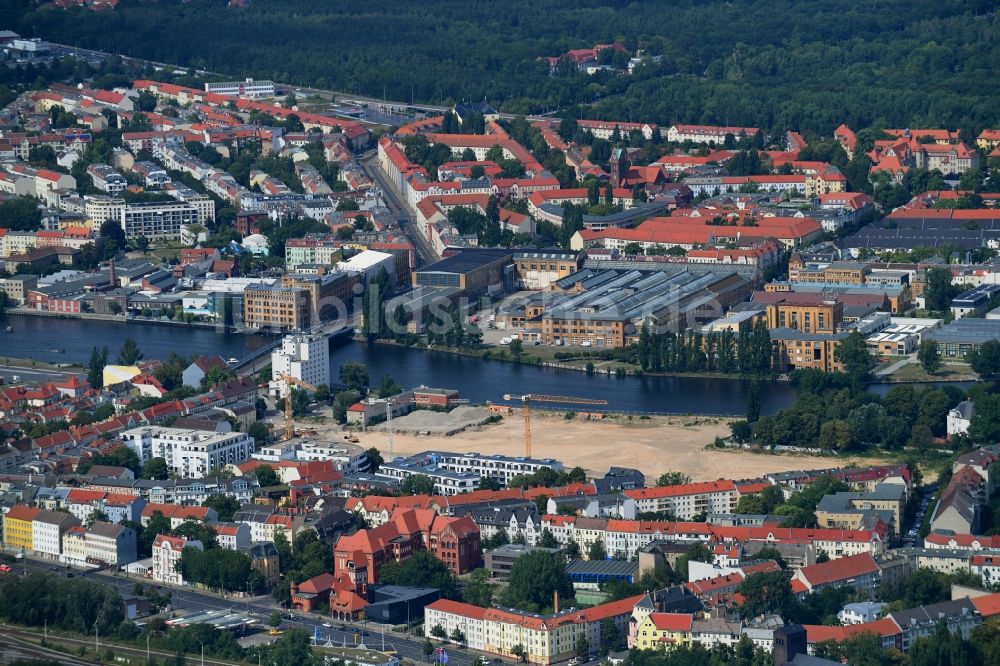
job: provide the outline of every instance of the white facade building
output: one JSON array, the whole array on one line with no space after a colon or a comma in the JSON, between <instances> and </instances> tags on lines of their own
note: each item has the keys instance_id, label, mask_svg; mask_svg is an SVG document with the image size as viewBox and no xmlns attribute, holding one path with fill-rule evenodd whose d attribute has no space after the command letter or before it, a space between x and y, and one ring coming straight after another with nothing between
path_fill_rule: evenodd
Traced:
<instances>
[{"instance_id":1,"label":"white facade building","mask_svg":"<svg viewBox=\"0 0 1000 666\"><path fill-rule=\"evenodd\" d=\"M181 236L181 226L198 223L199 219L199 210L194 205L182 202L155 202L151 203L128 204L123 209L119 220L127 238L145 237L151 240L164 238L177 239Z\"/></svg>"},{"instance_id":2,"label":"white facade building","mask_svg":"<svg viewBox=\"0 0 1000 666\"><path fill-rule=\"evenodd\" d=\"M173 474L181 478L192 479L203 478L210 470L220 469L228 464L235 464L248 460L254 449L254 440L245 433L240 432L218 433L178 428L154 427L141 427L124 432L121 439L135 452L143 463L153 457L162 457Z\"/></svg>"},{"instance_id":3,"label":"white facade building","mask_svg":"<svg viewBox=\"0 0 1000 666\"><path fill-rule=\"evenodd\" d=\"M210 93L251 98L272 98L275 94L275 89L273 81L265 80L258 81L248 77L245 81L205 83L205 91Z\"/></svg>"},{"instance_id":4,"label":"white facade building","mask_svg":"<svg viewBox=\"0 0 1000 666\"><path fill-rule=\"evenodd\" d=\"M67 529L79 524L75 517L65 512L42 510L34 519L32 523L32 547L35 555L45 559L58 560L61 554L62 538Z\"/></svg>"},{"instance_id":5,"label":"white facade building","mask_svg":"<svg viewBox=\"0 0 1000 666\"><path fill-rule=\"evenodd\" d=\"M280 377L287 374L299 380L315 386L330 383L329 341L326 337L301 334L284 336L281 347L271 354L272 380L270 386L271 394L283 398L287 395L288 389L287 382Z\"/></svg>"},{"instance_id":6,"label":"white facade building","mask_svg":"<svg viewBox=\"0 0 1000 666\"><path fill-rule=\"evenodd\" d=\"M85 543L85 552L87 560L93 562L103 562L109 565L120 566L136 561L137 557L137 536L135 530L126 526L97 521L86 532Z\"/></svg>"},{"instance_id":7,"label":"white facade building","mask_svg":"<svg viewBox=\"0 0 1000 666\"><path fill-rule=\"evenodd\" d=\"M190 540L180 537L173 537L160 534L156 536L152 548L153 572L152 576L154 581L176 585L185 585L182 574L176 570L176 564L180 561L184 547L193 547L204 551L203 542L196 540Z\"/></svg>"}]
</instances>

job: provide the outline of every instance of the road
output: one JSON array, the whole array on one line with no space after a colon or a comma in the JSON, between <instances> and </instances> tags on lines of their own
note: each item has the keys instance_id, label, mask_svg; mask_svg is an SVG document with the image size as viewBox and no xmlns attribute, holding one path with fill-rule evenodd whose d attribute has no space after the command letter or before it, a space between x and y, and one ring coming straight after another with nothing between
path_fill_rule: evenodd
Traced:
<instances>
[{"instance_id":1,"label":"road","mask_svg":"<svg viewBox=\"0 0 1000 666\"><path fill-rule=\"evenodd\" d=\"M70 374L81 374L78 372L74 372L42 368L34 368L12 365L0 364L0 376L3 380L4 385L8 385L13 383L38 383L60 381L64 379ZM16 382L14 381L14 377L18 378Z\"/></svg>"},{"instance_id":2,"label":"road","mask_svg":"<svg viewBox=\"0 0 1000 666\"><path fill-rule=\"evenodd\" d=\"M263 627L274 610L281 610L284 620L283 628L301 628L312 637L318 628L323 644L329 639L334 645L352 647L363 641L371 649L382 650L381 624L345 623L320 616L279 609L269 595L246 598L235 596L228 597L184 588L162 585L162 592L170 591L172 612L180 616L209 611L243 612L257 619ZM78 571L74 569L76 575L117 588L119 594L129 596L137 582L147 585L156 584L146 579L117 575L117 571ZM405 637L386 631L385 636L385 649L417 662L425 660L423 650L424 638L420 636ZM52 562L24 559L18 561L10 575L24 575L28 572L56 570L62 572L65 568ZM479 655L459 649L455 645L446 645L450 664L457 666L472 666Z\"/></svg>"},{"instance_id":3,"label":"road","mask_svg":"<svg viewBox=\"0 0 1000 666\"><path fill-rule=\"evenodd\" d=\"M400 223L402 230L413 243L420 261L420 265L425 265L438 260L438 256L431 246L428 240L418 229L402 195L383 172L377 161L377 154L373 154L360 160L362 167L371 179L377 183L389 208Z\"/></svg>"}]
</instances>

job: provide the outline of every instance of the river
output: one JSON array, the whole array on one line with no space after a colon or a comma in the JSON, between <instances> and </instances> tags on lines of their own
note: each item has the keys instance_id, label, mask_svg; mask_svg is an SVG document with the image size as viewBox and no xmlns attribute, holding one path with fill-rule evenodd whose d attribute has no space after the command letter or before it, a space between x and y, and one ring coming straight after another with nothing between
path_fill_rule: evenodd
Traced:
<instances>
[{"instance_id":1,"label":"river","mask_svg":"<svg viewBox=\"0 0 1000 666\"><path fill-rule=\"evenodd\" d=\"M334 379L341 364L352 360L367 364L373 385L388 373L403 387L424 385L456 389L471 402L502 401L502 394L540 393L608 400L608 409L621 412L741 415L745 413L747 382L735 379L679 376L618 377L527 365L521 365L447 353L355 342L337 342L330 351ZM52 362L87 363L93 346L108 345L113 360L126 337L134 338L147 358L166 358L172 350L180 354L218 354L224 358L244 356L274 340L270 337L219 332L201 328L10 315L6 322L14 331L0 336L0 355ZM762 413L770 414L795 402L795 389L786 382L768 382L761 387Z\"/></svg>"}]
</instances>

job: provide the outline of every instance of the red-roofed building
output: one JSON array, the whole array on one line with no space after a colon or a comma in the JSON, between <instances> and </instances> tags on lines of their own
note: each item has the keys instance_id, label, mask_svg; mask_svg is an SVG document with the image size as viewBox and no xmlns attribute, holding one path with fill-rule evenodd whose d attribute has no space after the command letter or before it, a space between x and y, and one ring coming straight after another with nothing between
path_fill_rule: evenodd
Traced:
<instances>
[{"instance_id":1,"label":"red-roofed building","mask_svg":"<svg viewBox=\"0 0 1000 666\"><path fill-rule=\"evenodd\" d=\"M873 596L881 580L881 570L870 553L862 553L800 568L793 576L793 580L798 580L812 593L828 587L839 587L846 586Z\"/></svg>"},{"instance_id":2,"label":"red-roofed building","mask_svg":"<svg viewBox=\"0 0 1000 666\"><path fill-rule=\"evenodd\" d=\"M641 595L581 610L556 608L556 612L548 614L531 614L512 609L486 608L449 600L438 600L426 606L424 619L425 635L431 639L433 627L440 626L450 636L457 630L464 632L466 646L471 649L512 657L515 646L520 645L526 652L525 658L528 663L545 665L565 660L576 655L577 642L584 638L592 649L601 651L604 638L601 631L602 625L609 621L617 627L621 636L627 629L628 620L636 604L642 599Z\"/></svg>"},{"instance_id":3,"label":"red-roofed building","mask_svg":"<svg viewBox=\"0 0 1000 666\"><path fill-rule=\"evenodd\" d=\"M637 512L666 512L682 520L689 520L700 514L709 513L733 513L739 498L739 493L733 481L722 480L714 482L696 483L662 487L624 490L624 494L635 500Z\"/></svg>"},{"instance_id":4,"label":"red-roofed building","mask_svg":"<svg viewBox=\"0 0 1000 666\"><path fill-rule=\"evenodd\" d=\"M430 509L397 509L385 524L369 529L358 530L354 535L341 536L334 548L334 565L336 574L344 574L363 565L369 573L370 582L378 582L381 567L390 561L401 562L412 556L417 550L426 549L445 564L455 575L461 575L481 565L482 556L479 529L469 515L458 518L442 516Z\"/></svg>"},{"instance_id":5,"label":"red-roofed building","mask_svg":"<svg viewBox=\"0 0 1000 666\"><path fill-rule=\"evenodd\" d=\"M182 573L177 570L176 566L180 559L185 548L195 548L199 550L205 550L202 542L198 540L190 540L183 537L175 537L167 535L159 534L155 537L152 547L152 577L154 581L176 585L184 585L185 583Z\"/></svg>"},{"instance_id":6,"label":"red-roofed building","mask_svg":"<svg viewBox=\"0 0 1000 666\"><path fill-rule=\"evenodd\" d=\"M170 529L175 529L187 521L204 522L218 520L218 513L210 507L151 503L144 506L141 512L140 522L144 527L148 525L153 515L158 512L170 521Z\"/></svg>"},{"instance_id":7,"label":"red-roofed building","mask_svg":"<svg viewBox=\"0 0 1000 666\"><path fill-rule=\"evenodd\" d=\"M872 634L880 639L883 649L899 648L903 633L898 625L888 617L871 622L842 626L812 625L802 625L806 632L807 643L811 653L817 644L828 641L839 643L864 634Z\"/></svg>"}]
</instances>

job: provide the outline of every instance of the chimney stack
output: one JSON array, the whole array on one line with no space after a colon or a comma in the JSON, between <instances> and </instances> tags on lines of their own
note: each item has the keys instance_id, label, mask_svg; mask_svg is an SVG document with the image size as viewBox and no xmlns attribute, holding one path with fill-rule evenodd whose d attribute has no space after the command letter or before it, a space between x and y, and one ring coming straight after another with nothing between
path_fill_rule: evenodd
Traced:
<instances>
[{"instance_id":1,"label":"chimney stack","mask_svg":"<svg viewBox=\"0 0 1000 666\"><path fill-rule=\"evenodd\" d=\"M117 283L116 278L115 259L111 258L109 264L109 280L110 288L113 289L115 288Z\"/></svg>"},{"instance_id":2,"label":"chimney stack","mask_svg":"<svg viewBox=\"0 0 1000 666\"><path fill-rule=\"evenodd\" d=\"M559 612L559 591L555 589L554 594L554 613L558 614Z\"/></svg>"}]
</instances>

